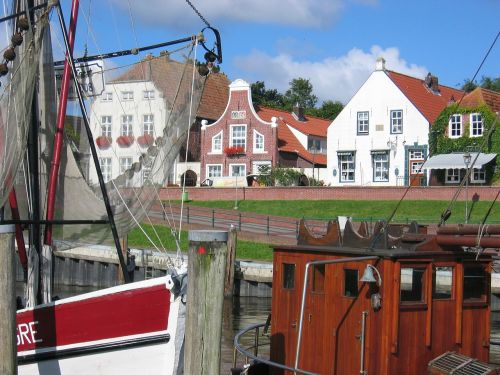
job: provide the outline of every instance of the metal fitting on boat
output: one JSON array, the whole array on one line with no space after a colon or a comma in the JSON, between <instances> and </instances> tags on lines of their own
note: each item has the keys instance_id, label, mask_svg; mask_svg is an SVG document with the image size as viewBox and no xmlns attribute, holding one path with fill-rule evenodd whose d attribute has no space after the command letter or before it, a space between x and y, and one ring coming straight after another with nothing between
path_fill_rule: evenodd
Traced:
<instances>
[{"instance_id":1,"label":"metal fitting on boat","mask_svg":"<svg viewBox=\"0 0 500 375\"><path fill-rule=\"evenodd\" d=\"M18 46L22 44L23 40L23 37L21 33L19 32L15 33L14 33L11 39L11 41L14 46Z\"/></svg>"},{"instance_id":2,"label":"metal fitting on boat","mask_svg":"<svg viewBox=\"0 0 500 375\"><path fill-rule=\"evenodd\" d=\"M1 65L0 63L0 76L4 76L8 73L9 69L6 63L2 63Z\"/></svg>"},{"instance_id":3,"label":"metal fitting on boat","mask_svg":"<svg viewBox=\"0 0 500 375\"><path fill-rule=\"evenodd\" d=\"M15 51L13 47L9 47L11 48L6 49L4 53L4 56L5 60L9 61L13 61L16 57L16 55Z\"/></svg>"},{"instance_id":4,"label":"metal fitting on boat","mask_svg":"<svg viewBox=\"0 0 500 375\"><path fill-rule=\"evenodd\" d=\"M25 17L23 17L19 19L17 25L18 28L24 31L27 31L29 28L29 22L27 18Z\"/></svg>"}]
</instances>

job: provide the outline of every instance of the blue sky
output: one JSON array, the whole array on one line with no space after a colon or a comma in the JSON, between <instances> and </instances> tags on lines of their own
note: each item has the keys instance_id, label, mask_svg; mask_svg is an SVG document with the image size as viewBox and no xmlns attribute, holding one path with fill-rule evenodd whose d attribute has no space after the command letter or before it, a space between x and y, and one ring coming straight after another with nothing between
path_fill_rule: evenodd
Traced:
<instances>
[{"instance_id":1,"label":"blue sky","mask_svg":"<svg viewBox=\"0 0 500 375\"><path fill-rule=\"evenodd\" d=\"M339 100L346 103L374 69L376 57L384 56L388 69L423 78L429 71L438 76L441 84L457 87L467 78L472 77L500 29L500 0L422 0L418 1L398 0L191 0L210 23L221 32L224 58L221 70L227 74L230 80L241 78L251 82L264 81L267 88L275 88L283 92L288 88L291 78L302 77L310 79L320 100ZM75 55L80 55L86 42L90 53L103 52L157 43L198 33L205 26L184 0L81 0L79 25ZM500 77L500 41L498 41L478 76ZM68 10L70 0L62 0Z\"/></svg>"}]
</instances>

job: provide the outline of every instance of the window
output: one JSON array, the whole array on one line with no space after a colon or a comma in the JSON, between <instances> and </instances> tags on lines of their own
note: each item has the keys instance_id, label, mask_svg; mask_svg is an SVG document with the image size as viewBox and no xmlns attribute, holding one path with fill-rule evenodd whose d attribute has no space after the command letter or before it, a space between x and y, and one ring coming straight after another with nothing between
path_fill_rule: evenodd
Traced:
<instances>
[{"instance_id":1,"label":"window","mask_svg":"<svg viewBox=\"0 0 500 375\"><path fill-rule=\"evenodd\" d=\"M478 183L485 183L486 181L486 173L484 167L480 169L473 169L471 173L471 182Z\"/></svg>"},{"instance_id":2,"label":"window","mask_svg":"<svg viewBox=\"0 0 500 375\"><path fill-rule=\"evenodd\" d=\"M282 284L284 289L294 289L295 273L295 264L283 263L283 275Z\"/></svg>"},{"instance_id":3,"label":"window","mask_svg":"<svg viewBox=\"0 0 500 375\"><path fill-rule=\"evenodd\" d=\"M338 152L338 159L340 175L340 182L355 182L355 156L354 152Z\"/></svg>"},{"instance_id":4,"label":"window","mask_svg":"<svg viewBox=\"0 0 500 375\"><path fill-rule=\"evenodd\" d=\"M400 302L424 302L424 284L425 268L401 268L400 279Z\"/></svg>"},{"instance_id":5,"label":"window","mask_svg":"<svg viewBox=\"0 0 500 375\"><path fill-rule=\"evenodd\" d=\"M246 176L246 165L244 164L232 164L230 165L231 171L231 176Z\"/></svg>"},{"instance_id":6,"label":"window","mask_svg":"<svg viewBox=\"0 0 500 375\"><path fill-rule=\"evenodd\" d=\"M132 157L120 157L119 160L119 166L120 172L118 173L122 174L127 170L131 168L132 164Z\"/></svg>"},{"instance_id":7,"label":"window","mask_svg":"<svg viewBox=\"0 0 500 375\"><path fill-rule=\"evenodd\" d=\"M111 180L112 176L112 159L110 158L100 158L99 161L103 179L105 183Z\"/></svg>"},{"instance_id":8,"label":"window","mask_svg":"<svg viewBox=\"0 0 500 375\"><path fill-rule=\"evenodd\" d=\"M257 174L255 175L264 174L269 174L272 168L271 161L255 161L253 162L252 163L252 174Z\"/></svg>"},{"instance_id":9,"label":"window","mask_svg":"<svg viewBox=\"0 0 500 375\"><path fill-rule=\"evenodd\" d=\"M222 175L222 165L218 164L219 165L207 165L207 178L221 177Z\"/></svg>"},{"instance_id":10,"label":"window","mask_svg":"<svg viewBox=\"0 0 500 375\"><path fill-rule=\"evenodd\" d=\"M424 159L424 154L423 150L410 150L409 153L409 158L412 159Z\"/></svg>"},{"instance_id":11,"label":"window","mask_svg":"<svg viewBox=\"0 0 500 375\"><path fill-rule=\"evenodd\" d=\"M231 138L230 145L233 147L243 147L244 150L246 150L246 125L234 125L232 126L231 127Z\"/></svg>"},{"instance_id":12,"label":"window","mask_svg":"<svg viewBox=\"0 0 500 375\"><path fill-rule=\"evenodd\" d=\"M463 294L463 300L486 300L487 283L486 280L486 273L483 267L479 266L464 266Z\"/></svg>"},{"instance_id":13,"label":"window","mask_svg":"<svg viewBox=\"0 0 500 375\"><path fill-rule=\"evenodd\" d=\"M382 152L372 152L373 164L373 182L383 182L389 180L389 154L387 150Z\"/></svg>"},{"instance_id":14,"label":"window","mask_svg":"<svg viewBox=\"0 0 500 375\"><path fill-rule=\"evenodd\" d=\"M423 161L413 161L415 162L411 162L411 174L420 174L422 173L422 169L421 168L423 164Z\"/></svg>"},{"instance_id":15,"label":"window","mask_svg":"<svg viewBox=\"0 0 500 375\"><path fill-rule=\"evenodd\" d=\"M222 131L213 137L212 138L212 153L222 153L222 135L223 135Z\"/></svg>"},{"instance_id":16,"label":"window","mask_svg":"<svg viewBox=\"0 0 500 375\"><path fill-rule=\"evenodd\" d=\"M357 115L357 133L360 134L368 134L369 132L369 112L365 111L367 112L358 112Z\"/></svg>"},{"instance_id":17,"label":"window","mask_svg":"<svg viewBox=\"0 0 500 375\"><path fill-rule=\"evenodd\" d=\"M390 111L391 131L392 134L401 133L403 132L403 111L401 110L392 110L394 111Z\"/></svg>"},{"instance_id":18,"label":"window","mask_svg":"<svg viewBox=\"0 0 500 375\"><path fill-rule=\"evenodd\" d=\"M111 92L106 92L106 91L102 93L101 97L101 101L106 102L111 102L113 99L113 93Z\"/></svg>"},{"instance_id":19,"label":"window","mask_svg":"<svg viewBox=\"0 0 500 375\"><path fill-rule=\"evenodd\" d=\"M122 100L127 101L132 100L134 99L133 95L133 91L123 91L121 92L122 96Z\"/></svg>"},{"instance_id":20,"label":"window","mask_svg":"<svg viewBox=\"0 0 500 375\"><path fill-rule=\"evenodd\" d=\"M344 296L347 297L357 297L359 293L358 286L358 270L354 269L344 269Z\"/></svg>"},{"instance_id":21,"label":"window","mask_svg":"<svg viewBox=\"0 0 500 375\"><path fill-rule=\"evenodd\" d=\"M458 169L447 169L446 172L446 183L459 183L460 181L460 170Z\"/></svg>"},{"instance_id":22,"label":"window","mask_svg":"<svg viewBox=\"0 0 500 375\"><path fill-rule=\"evenodd\" d=\"M450 117L449 126L449 137L452 138L457 138L462 136L462 118L460 114L454 114Z\"/></svg>"},{"instance_id":23,"label":"window","mask_svg":"<svg viewBox=\"0 0 500 375\"><path fill-rule=\"evenodd\" d=\"M313 267L312 280L312 291L318 293L322 293L324 292L325 270L325 265L323 264L321 265L314 265Z\"/></svg>"},{"instance_id":24,"label":"window","mask_svg":"<svg viewBox=\"0 0 500 375\"><path fill-rule=\"evenodd\" d=\"M433 271L433 275L432 283L433 281L432 294L432 299L452 299L453 274L453 267L449 266L444 267L436 266Z\"/></svg>"},{"instance_id":25,"label":"window","mask_svg":"<svg viewBox=\"0 0 500 375\"><path fill-rule=\"evenodd\" d=\"M154 90L146 90L144 91L143 92L143 99L145 100L149 100L154 99L155 95L154 94Z\"/></svg>"},{"instance_id":26,"label":"window","mask_svg":"<svg viewBox=\"0 0 500 375\"><path fill-rule=\"evenodd\" d=\"M112 116L101 116L101 134L102 136L111 137L112 127Z\"/></svg>"},{"instance_id":27,"label":"window","mask_svg":"<svg viewBox=\"0 0 500 375\"><path fill-rule=\"evenodd\" d=\"M133 125L133 116L131 115L122 115L121 120L121 135L124 136L129 136L133 135L132 127Z\"/></svg>"},{"instance_id":28,"label":"window","mask_svg":"<svg viewBox=\"0 0 500 375\"><path fill-rule=\"evenodd\" d=\"M145 114L147 115L143 115L143 133L144 135L148 134L149 135L153 135L154 133L154 115L152 114Z\"/></svg>"},{"instance_id":29,"label":"window","mask_svg":"<svg viewBox=\"0 0 500 375\"><path fill-rule=\"evenodd\" d=\"M482 136L483 134L483 126L482 117L480 113L472 113L470 116L470 124L471 122L470 131L470 135L471 137L475 137Z\"/></svg>"},{"instance_id":30,"label":"window","mask_svg":"<svg viewBox=\"0 0 500 375\"><path fill-rule=\"evenodd\" d=\"M311 152L321 152L322 150L321 140L308 138L308 151Z\"/></svg>"},{"instance_id":31,"label":"window","mask_svg":"<svg viewBox=\"0 0 500 375\"><path fill-rule=\"evenodd\" d=\"M264 152L264 135L256 131L254 131L254 143L253 147L254 149L253 151L257 153L258 152Z\"/></svg>"}]
</instances>

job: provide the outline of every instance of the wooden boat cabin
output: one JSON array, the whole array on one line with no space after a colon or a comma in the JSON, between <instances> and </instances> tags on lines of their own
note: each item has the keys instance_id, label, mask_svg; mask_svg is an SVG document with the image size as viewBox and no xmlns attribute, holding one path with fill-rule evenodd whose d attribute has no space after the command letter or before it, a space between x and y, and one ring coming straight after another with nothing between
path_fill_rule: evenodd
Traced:
<instances>
[{"instance_id":1,"label":"wooden boat cabin","mask_svg":"<svg viewBox=\"0 0 500 375\"><path fill-rule=\"evenodd\" d=\"M302 222L297 246L278 246L274 248L274 267L272 312L271 361L312 373L323 374L427 374L429 362L446 352L454 352L485 362L489 359L490 316L490 289L491 257L473 250L491 247L500 247L499 228L483 235L478 242L478 226L441 227L436 235L426 235L426 228L413 223L408 226L386 226L382 223L377 224L369 236L366 222L356 229L348 220L342 235L337 222L330 223L327 233L324 237L313 236ZM294 372L275 368L272 374L291 374Z\"/></svg>"}]
</instances>

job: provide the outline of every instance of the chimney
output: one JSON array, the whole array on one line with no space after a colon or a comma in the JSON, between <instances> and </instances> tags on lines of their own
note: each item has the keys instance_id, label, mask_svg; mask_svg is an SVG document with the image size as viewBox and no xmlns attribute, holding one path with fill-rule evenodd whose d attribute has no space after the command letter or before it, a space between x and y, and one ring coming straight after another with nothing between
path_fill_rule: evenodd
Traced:
<instances>
[{"instance_id":1,"label":"chimney","mask_svg":"<svg viewBox=\"0 0 500 375\"><path fill-rule=\"evenodd\" d=\"M304 114L304 108L298 103L296 103L293 108L293 112L292 113L295 118L299 121L306 121Z\"/></svg>"},{"instance_id":2,"label":"chimney","mask_svg":"<svg viewBox=\"0 0 500 375\"><path fill-rule=\"evenodd\" d=\"M438 77L436 76L434 76L429 72L426 77L424 81L425 84L427 88L431 91L436 94L439 94L440 90L439 91Z\"/></svg>"},{"instance_id":3,"label":"chimney","mask_svg":"<svg viewBox=\"0 0 500 375\"><path fill-rule=\"evenodd\" d=\"M378 57L376 61L376 71L384 71L386 70L385 65L386 60L382 57Z\"/></svg>"}]
</instances>

